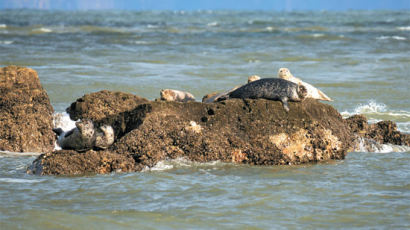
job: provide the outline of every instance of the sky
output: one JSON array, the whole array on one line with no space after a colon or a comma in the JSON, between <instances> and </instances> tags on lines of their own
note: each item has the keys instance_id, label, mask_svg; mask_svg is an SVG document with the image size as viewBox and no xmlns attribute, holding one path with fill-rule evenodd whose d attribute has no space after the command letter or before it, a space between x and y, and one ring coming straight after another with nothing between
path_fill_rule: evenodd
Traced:
<instances>
[{"instance_id":1,"label":"sky","mask_svg":"<svg viewBox=\"0 0 410 230\"><path fill-rule=\"evenodd\" d=\"M396 10L410 10L410 0L0 0L0 9L23 8L48 9L71 10L91 10L108 9L131 10L276 10L281 11L304 10Z\"/></svg>"}]
</instances>

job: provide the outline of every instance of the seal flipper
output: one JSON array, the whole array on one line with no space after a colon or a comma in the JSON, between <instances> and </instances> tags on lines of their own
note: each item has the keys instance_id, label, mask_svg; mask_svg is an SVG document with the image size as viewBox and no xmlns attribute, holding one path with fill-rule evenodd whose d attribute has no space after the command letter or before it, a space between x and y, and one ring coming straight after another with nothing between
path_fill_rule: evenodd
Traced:
<instances>
[{"instance_id":1,"label":"seal flipper","mask_svg":"<svg viewBox=\"0 0 410 230\"><path fill-rule=\"evenodd\" d=\"M62 128L53 128L52 131L58 135L56 136L59 136L64 132Z\"/></svg>"},{"instance_id":2,"label":"seal flipper","mask_svg":"<svg viewBox=\"0 0 410 230\"><path fill-rule=\"evenodd\" d=\"M288 97L284 97L280 98L281 101L286 112L289 112Z\"/></svg>"}]
</instances>

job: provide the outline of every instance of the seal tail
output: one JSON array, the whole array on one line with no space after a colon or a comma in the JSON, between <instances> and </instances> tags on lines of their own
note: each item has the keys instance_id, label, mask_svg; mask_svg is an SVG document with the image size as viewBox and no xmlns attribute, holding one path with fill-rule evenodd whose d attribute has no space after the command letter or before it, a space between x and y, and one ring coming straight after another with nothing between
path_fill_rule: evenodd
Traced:
<instances>
[{"instance_id":1,"label":"seal tail","mask_svg":"<svg viewBox=\"0 0 410 230\"><path fill-rule=\"evenodd\" d=\"M318 89L318 92L320 96L320 100L329 101L333 101L333 100L321 91Z\"/></svg>"},{"instance_id":2,"label":"seal tail","mask_svg":"<svg viewBox=\"0 0 410 230\"><path fill-rule=\"evenodd\" d=\"M229 94L224 94L226 95L222 95L215 100L217 101L223 101L229 99Z\"/></svg>"}]
</instances>

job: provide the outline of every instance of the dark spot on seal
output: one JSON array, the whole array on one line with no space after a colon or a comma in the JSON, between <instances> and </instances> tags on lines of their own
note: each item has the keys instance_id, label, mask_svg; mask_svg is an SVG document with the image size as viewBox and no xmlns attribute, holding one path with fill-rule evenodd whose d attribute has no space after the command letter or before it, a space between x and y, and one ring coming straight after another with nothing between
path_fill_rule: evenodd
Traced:
<instances>
[{"instance_id":1,"label":"dark spot on seal","mask_svg":"<svg viewBox=\"0 0 410 230\"><path fill-rule=\"evenodd\" d=\"M208 118L206 117L202 117L201 120L203 122L207 122L208 120Z\"/></svg>"}]
</instances>

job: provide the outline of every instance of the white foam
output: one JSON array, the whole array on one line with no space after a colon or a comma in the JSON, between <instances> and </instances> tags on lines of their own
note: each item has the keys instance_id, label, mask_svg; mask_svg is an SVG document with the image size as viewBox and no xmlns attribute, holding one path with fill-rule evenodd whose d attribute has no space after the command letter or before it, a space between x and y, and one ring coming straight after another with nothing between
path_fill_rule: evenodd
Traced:
<instances>
[{"instance_id":1,"label":"white foam","mask_svg":"<svg viewBox=\"0 0 410 230\"><path fill-rule=\"evenodd\" d=\"M158 25L154 25L148 24L146 27L150 29L160 28L159 27Z\"/></svg>"},{"instance_id":2,"label":"white foam","mask_svg":"<svg viewBox=\"0 0 410 230\"><path fill-rule=\"evenodd\" d=\"M163 171L172 169L178 167L186 167L205 166L214 166L220 164L224 164L219 161L214 161L202 163L203 162L197 162L191 161L186 158L182 157L178 158L165 160L159 161L155 166L151 168L147 167L142 170L143 172L150 171Z\"/></svg>"},{"instance_id":3,"label":"white foam","mask_svg":"<svg viewBox=\"0 0 410 230\"><path fill-rule=\"evenodd\" d=\"M368 119L368 123L376 123L383 120L390 120L394 121L397 125L399 131L404 132L410 132L410 111L400 110L390 110L386 105L382 103L378 103L374 100L370 100L367 104L359 104L352 112L346 111L341 112L342 117L345 118L355 115L360 114L365 115Z\"/></svg>"},{"instance_id":4,"label":"white foam","mask_svg":"<svg viewBox=\"0 0 410 230\"><path fill-rule=\"evenodd\" d=\"M265 28L265 31L271 32L274 31L274 27L269 26Z\"/></svg>"},{"instance_id":5,"label":"white foam","mask_svg":"<svg viewBox=\"0 0 410 230\"><path fill-rule=\"evenodd\" d=\"M134 41L134 43L140 45L145 45L150 43L146 41L145 41Z\"/></svg>"},{"instance_id":6,"label":"white foam","mask_svg":"<svg viewBox=\"0 0 410 230\"><path fill-rule=\"evenodd\" d=\"M0 28L7 28L7 25L5 24L0 24Z\"/></svg>"},{"instance_id":7,"label":"white foam","mask_svg":"<svg viewBox=\"0 0 410 230\"><path fill-rule=\"evenodd\" d=\"M220 26L218 25L220 24L216 21L212 22L211 22L207 24L207 26L212 27Z\"/></svg>"},{"instance_id":8,"label":"white foam","mask_svg":"<svg viewBox=\"0 0 410 230\"><path fill-rule=\"evenodd\" d=\"M367 141L363 138L359 138L358 141L358 145L355 150L355 151L360 152L367 152L382 153L401 152L406 152L410 151L410 147L409 146L405 146L389 144L380 144L372 140L367 140Z\"/></svg>"},{"instance_id":9,"label":"white foam","mask_svg":"<svg viewBox=\"0 0 410 230\"><path fill-rule=\"evenodd\" d=\"M61 113L54 113L53 116L53 127L56 128L60 128L64 131L62 132L67 132L71 130L76 127L75 124L76 121L71 120L69 116L70 115L65 112ZM54 144L54 150L61 150L61 148L57 143L57 141L55 141Z\"/></svg>"},{"instance_id":10,"label":"white foam","mask_svg":"<svg viewBox=\"0 0 410 230\"><path fill-rule=\"evenodd\" d=\"M371 100L367 103L369 104L360 104L355 108L353 112L344 111L340 113L344 118L354 115L360 114L379 113L386 111L386 105L382 103L378 103L374 100Z\"/></svg>"},{"instance_id":11,"label":"white foam","mask_svg":"<svg viewBox=\"0 0 410 230\"><path fill-rule=\"evenodd\" d=\"M0 182L11 183L37 183L45 181L43 180L36 179L30 180L26 179L10 178L0 178Z\"/></svg>"},{"instance_id":12,"label":"white foam","mask_svg":"<svg viewBox=\"0 0 410 230\"><path fill-rule=\"evenodd\" d=\"M48 28L46 28L40 27L42 28L34 29L33 32L37 32L48 33L52 32L52 30Z\"/></svg>"},{"instance_id":13,"label":"white foam","mask_svg":"<svg viewBox=\"0 0 410 230\"><path fill-rule=\"evenodd\" d=\"M315 39L316 38L322 37L325 35L320 33L316 33L312 35Z\"/></svg>"},{"instance_id":14,"label":"white foam","mask_svg":"<svg viewBox=\"0 0 410 230\"><path fill-rule=\"evenodd\" d=\"M390 39L403 41L404 40L408 40L404 37L398 36L381 36L376 39L381 40L385 40Z\"/></svg>"},{"instance_id":15,"label":"white foam","mask_svg":"<svg viewBox=\"0 0 410 230\"><path fill-rule=\"evenodd\" d=\"M6 40L4 41L0 41L0 44L9 45L14 43L14 41L10 41Z\"/></svg>"},{"instance_id":16,"label":"white foam","mask_svg":"<svg viewBox=\"0 0 410 230\"><path fill-rule=\"evenodd\" d=\"M410 26L407 26L403 27L395 27L399 30L406 31L410 31Z\"/></svg>"},{"instance_id":17,"label":"white foam","mask_svg":"<svg viewBox=\"0 0 410 230\"><path fill-rule=\"evenodd\" d=\"M60 113L57 112L53 114L53 122L54 128L60 128L65 132L66 132L76 127L75 124L76 121L71 120L68 113L64 112Z\"/></svg>"}]
</instances>

